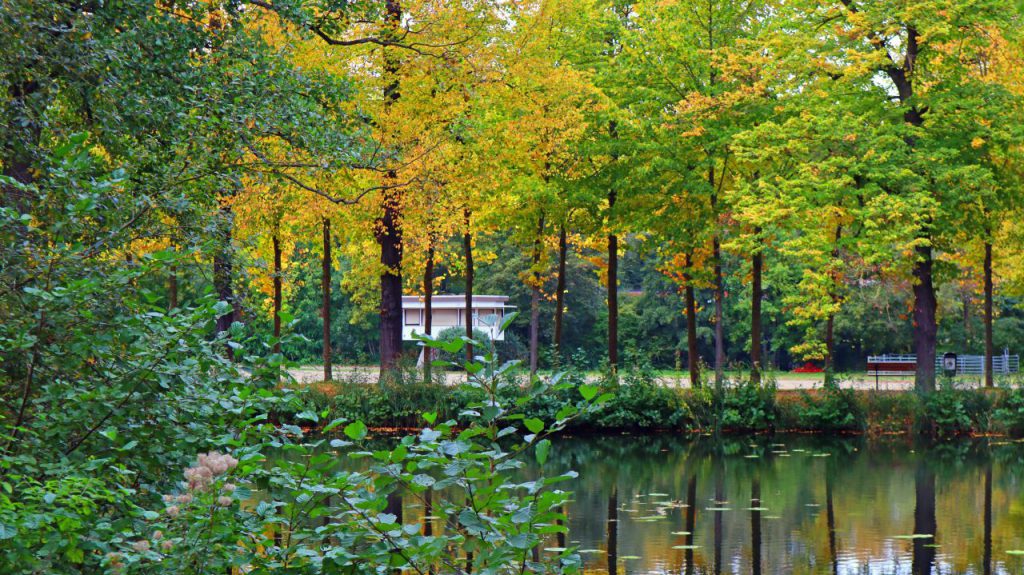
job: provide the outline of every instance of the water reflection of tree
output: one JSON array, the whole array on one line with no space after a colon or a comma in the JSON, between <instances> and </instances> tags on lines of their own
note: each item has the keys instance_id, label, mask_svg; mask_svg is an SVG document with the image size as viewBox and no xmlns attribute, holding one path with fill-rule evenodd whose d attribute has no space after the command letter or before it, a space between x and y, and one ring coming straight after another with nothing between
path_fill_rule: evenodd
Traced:
<instances>
[{"instance_id":1,"label":"water reflection of tree","mask_svg":"<svg viewBox=\"0 0 1024 575\"><path fill-rule=\"evenodd\" d=\"M915 473L915 490L914 535L932 535L928 538L918 537L913 538L912 565L912 574L917 575L931 575L936 553L937 537L937 527L935 501L936 491L936 479L935 474L925 462L919 461Z\"/></svg>"}]
</instances>

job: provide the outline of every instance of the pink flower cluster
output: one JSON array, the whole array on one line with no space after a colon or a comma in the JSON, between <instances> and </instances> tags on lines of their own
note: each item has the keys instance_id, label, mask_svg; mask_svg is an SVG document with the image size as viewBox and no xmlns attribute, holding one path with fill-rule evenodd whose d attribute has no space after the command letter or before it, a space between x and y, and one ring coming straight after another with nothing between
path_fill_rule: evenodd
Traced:
<instances>
[{"instance_id":1,"label":"pink flower cluster","mask_svg":"<svg viewBox=\"0 0 1024 575\"><path fill-rule=\"evenodd\" d=\"M216 476L223 474L237 466L238 460L228 454L223 454L215 452L198 455L196 465L185 470L184 475L187 482L188 489L192 491L203 492L210 486Z\"/></svg>"}]
</instances>

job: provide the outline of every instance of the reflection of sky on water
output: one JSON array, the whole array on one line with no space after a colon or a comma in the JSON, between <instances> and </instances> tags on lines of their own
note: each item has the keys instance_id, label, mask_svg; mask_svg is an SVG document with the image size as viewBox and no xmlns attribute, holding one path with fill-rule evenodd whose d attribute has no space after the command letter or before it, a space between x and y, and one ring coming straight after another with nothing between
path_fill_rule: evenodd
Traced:
<instances>
[{"instance_id":1,"label":"reflection of sky on water","mask_svg":"<svg viewBox=\"0 0 1024 575\"><path fill-rule=\"evenodd\" d=\"M1006 553L1024 547L1024 467L1020 462L1024 444L1000 445L991 450L979 443L963 443L931 449L915 448L902 441L823 441L805 437L767 440L732 440L717 449L710 440L690 441L670 438L620 436L600 438L575 438L559 441L551 457L557 466L578 470L582 477L571 485L576 498L569 510L571 540L588 552L583 555L590 572L642 573L887 574L920 573L971 574L1024 572L1024 558ZM991 571L985 571L985 476L991 471ZM617 488L617 550L607 548L609 499ZM760 571L755 566L756 525L760 527ZM685 535L689 506L694 509L692 535ZM935 531L934 538L909 538L916 530ZM751 498L759 483L761 504L752 506ZM609 570L608 555L617 551L616 567ZM835 538L830 538L829 499ZM688 493L692 481L696 492Z\"/></svg>"}]
</instances>

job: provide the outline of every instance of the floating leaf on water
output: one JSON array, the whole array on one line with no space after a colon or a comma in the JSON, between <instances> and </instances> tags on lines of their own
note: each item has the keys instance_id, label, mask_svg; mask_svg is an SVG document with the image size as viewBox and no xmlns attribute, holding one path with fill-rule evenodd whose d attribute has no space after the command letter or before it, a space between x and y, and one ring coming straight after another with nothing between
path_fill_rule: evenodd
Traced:
<instances>
[{"instance_id":1,"label":"floating leaf on water","mask_svg":"<svg viewBox=\"0 0 1024 575\"><path fill-rule=\"evenodd\" d=\"M578 553L583 554L595 554L606 553L606 551L599 549L582 549L577 551Z\"/></svg>"},{"instance_id":2,"label":"floating leaf on water","mask_svg":"<svg viewBox=\"0 0 1024 575\"><path fill-rule=\"evenodd\" d=\"M761 512L768 511L769 509L765 507L750 507L745 509L747 511L754 511Z\"/></svg>"},{"instance_id":3,"label":"floating leaf on water","mask_svg":"<svg viewBox=\"0 0 1024 575\"><path fill-rule=\"evenodd\" d=\"M667 497L670 495L666 493L649 493L648 496L651 497Z\"/></svg>"},{"instance_id":4,"label":"floating leaf on water","mask_svg":"<svg viewBox=\"0 0 1024 575\"><path fill-rule=\"evenodd\" d=\"M892 537L895 539L924 539L933 538L933 534L911 534L909 535L898 535Z\"/></svg>"},{"instance_id":5,"label":"floating leaf on water","mask_svg":"<svg viewBox=\"0 0 1024 575\"><path fill-rule=\"evenodd\" d=\"M830 457L831 455L831 453L815 453L811 455L814 457Z\"/></svg>"},{"instance_id":6,"label":"floating leaf on water","mask_svg":"<svg viewBox=\"0 0 1024 575\"><path fill-rule=\"evenodd\" d=\"M672 547L672 549L689 550L697 549L701 547L698 545L677 545Z\"/></svg>"},{"instance_id":7,"label":"floating leaf on water","mask_svg":"<svg viewBox=\"0 0 1024 575\"><path fill-rule=\"evenodd\" d=\"M544 549L544 551L551 552L560 553L565 551L567 549L564 547L549 547Z\"/></svg>"},{"instance_id":8,"label":"floating leaf on water","mask_svg":"<svg viewBox=\"0 0 1024 575\"><path fill-rule=\"evenodd\" d=\"M820 504L816 503L808 503L804 505L807 507L820 507Z\"/></svg>"},{"instance_id":9,"label":"floating leaf on water","mask_svg":"<svg viewBox=\"0 0 1024 575\"><path fill-rule=\"evenodd\" d=\"M771 515L773 516L762 516L762 519L776 520L781 519L781 516L775 515Z\"/></svg>"},{"instance_id":10,"label":"floating leaf on water","mask_svg":"<svg viewBox=\"0 0 1024 575\"><path fill-rule=\"evenodd\" d=\"M726 511L730 511L731 509L732 508L724 507L707 507L706 510L709 511L717 512Z\"/></svg>"},{"instance_id":11,"label":"floating leaf on water","mask_svg":"<svg viewBox=\"0 0 1024 575\"><path fill-rule=\"evenodd\" d=\"M673 535L682 536L689 535L692 533L688 531L675 531L670 533Z\"/></svg>"},{"instance_id":12,"label":"floating leaf on water","mask_svg":"<svg viewBox=\"0 0 1024 575\"><path fill-rule=\"evenodd\" d=\"M760 458L760 456L756 454L749 454L744 456L746 458L754 459L756 458Z\"/></svg>"},{"instance_id":13,"label":"floating leaf on water","mask_svg":"<svg viewBox=\"0 0 1024 575\"><path fill-rule=\"evenodd\" d=\"M666 516L662 515L656 515L652 516L645 516L637 518L636 520L641 521L648 521L661 520L666 518Z\"/></svg>"},{"instance_id":14,"label":"floating leaf on water","mask_svg":"<svg viewBox=\"0 0 1024 575\"><path fill-rule=\"evenodd\" d=\"M792 452L801 453L806 452L806 450L804 449L799 448L795 448L791 450Z\"/></svg>"},{"instance_id":15,"label":"floating leaf on water","mask_svg":"<svg viewBox=\"0 0 1024 575\"><path fill-rule=\"evenodd\" d=\"M1008 550L1005 552L1009 555L1024 556L1024 550L1020 549L1015 549L1013 550Z\"/></svg>"},{"instance_id":16,"label":"floating leaf on water","mask_svg":"<svg viewBox=\"0 0 1024 575\"><path fill-rule=\"evenodd\" d=\"M636 560L641 559L641 556L628 555L626 556L620 556L619 559L622 560Z\"/></svg>"}]
</instances>

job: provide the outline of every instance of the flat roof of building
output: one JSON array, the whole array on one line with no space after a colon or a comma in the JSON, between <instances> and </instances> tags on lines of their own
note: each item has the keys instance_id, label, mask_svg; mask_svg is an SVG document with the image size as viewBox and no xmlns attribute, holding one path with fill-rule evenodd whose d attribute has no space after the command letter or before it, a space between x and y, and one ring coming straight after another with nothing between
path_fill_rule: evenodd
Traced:
<instances>
[{"instance_id":1,"label":"flat roof of building","mask_svg":"<svg viewBox=\"0 0 1024 575\"><path fill-rule=\"evenodd\" d=\"M503 295L473 294L472 299L472 306L482 308L515 308L506 303L510 297ZM451 308L462 309L465 304L465 294L432 295L432 308ZM418 295L406 295L402 297L403 308L412 309L421 308L425 306L424 296Z\"/></svg>"}]
</instances>

